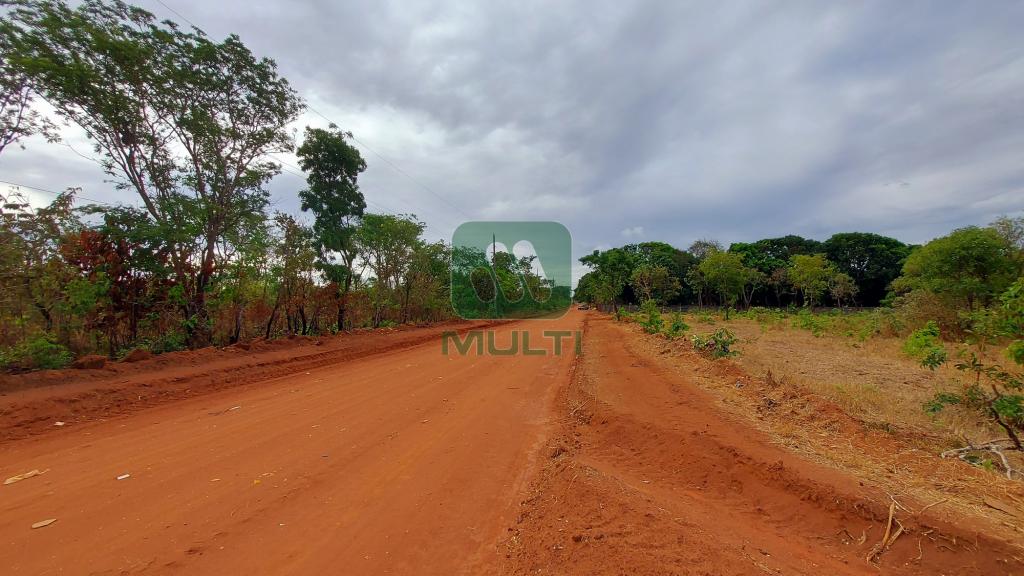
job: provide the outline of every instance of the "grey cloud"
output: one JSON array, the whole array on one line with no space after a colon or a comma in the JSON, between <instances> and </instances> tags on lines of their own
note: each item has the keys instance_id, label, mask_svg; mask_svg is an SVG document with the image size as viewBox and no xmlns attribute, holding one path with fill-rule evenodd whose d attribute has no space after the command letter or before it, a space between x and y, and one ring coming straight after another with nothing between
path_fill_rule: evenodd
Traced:
<instances>
[{"instance_id":1,"label":"grey cloud","mask_svg":"<svg viewBox=\"0 0 1024 576\"><path fill-rule=\"evenodd\" d=\"M318 108L415 178L413 182L364 149L370 167L361 182L372 205L420 215L435 237L445 237L464 218L555 219L571 227L578 252L623 242L623 230L643 229L643 237L684 245L701 236L735 242L795 232L819 238L845 230L876 231L919 243L961 225L984 223L1001 213L1020 213L1024 198L1024 41L1018 32L1024 5L1013 2L949 2L567 3L300 2L167 0L168 4L217 38L235 31L258 53L276 58L284 75ZM272 184L280 207L297 211L298 178L285 173ZM17 161L0 160L1 178L27 177L34 161L19 153ZM85 176L78 163L73 170L54 170L46 181L58 188ZM155 1L139 0L160 16L174 17ZM326 123L311 113L305 123Z\"/></svg>"}]
</instances>

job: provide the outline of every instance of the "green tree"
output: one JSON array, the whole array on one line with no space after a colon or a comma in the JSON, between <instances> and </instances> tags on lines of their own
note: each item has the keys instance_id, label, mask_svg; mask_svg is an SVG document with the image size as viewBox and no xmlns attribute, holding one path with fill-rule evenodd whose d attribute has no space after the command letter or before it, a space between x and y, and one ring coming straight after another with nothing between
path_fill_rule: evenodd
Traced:
<instances>
[{"instance_id":1,"label":"green tree","mask_svg":"<svg viewBox=\"0 0 1024 576\"><path fill-rule=\"evenodd\" d=\"M895 239L875 234L854 232L835 234L821 245L828 260L832 262L840 272L847 274L856 284L859 301L866 305L873 306L878 304L885 296L891 282L899 277L904 262L910 252L910 247Z\"/></svg>"},{"instance_id":2,"label":"green tree","mask_svg":"<svg viewBox=\"0 0 1024 576\"><path fill-rule=\"evenodd\" d=\"M365 214L355 235L355 240L359 256L363 263L372 273L371 295L373 310L372 322L374 327L380 326L384 319L386 310L400 308L398 293L404 282L404 277L408 269L414 253L422 244L420 237L426 225L412 216Z\"/></svg>"},{"instance_id":3,"label":"green tree","mask_svg":"<svg viewBox=\"0 0 1024 576\"><path fill-rule=\"evenodd\" d=\"M595 250L592 254L580 258L580 262L588 266L597 274L596 293L601 303L610 304L617 310L618 306L618 301L624 289L628 284L636 264L636 258L634 254L620 248L614 248L603 252Z\"/></svg>"},{"instance_id":4,"label":"green tree","mask_svg":"<svg viewBox=\"0 0 1024 576\"><path fill-rule=\"evenodd\" d=\"M758 270L767 276L777 269L787 267L792 256L813 254L820 251L821 244L817 241L794 235L789 235L784 237L763 239L752 243L732 243L728 251L742 255L744 265Z\"/></svg>"},{"instance_id":5,"label":"green tree","mask_svg":"<svg viewBox=\"0 0 1024 576\"><path fill-rule=\"evenodd\" d=\"M801 294L804 306L811 307L820 302L820 298L825 294L829 287L829 283L835 272L833 266L828 262L823 254L814 255L797 255L792 257L788 275L790 282Z\"/></svg>"},{"instance_id":6,"label":"green tree","mask_svg":"<svg viewBox=\"0 0 1024 576\"><path fill-rule=\"evenodd\" d=\"M1018 276L1024 275L1024 216L1014 217L1004 216L998 218L990 224L990 228L994 229L1004 240L1010 248L1013 257L1017 264L1017 272Z\"/></svg>"},{"instance_id":7,"label":"green tree","mask_svg":"<svg viewBox=\"0 0 1024 576\"><path fill-rule=\"evenodd\" d=\"M271 336L279 313L283 312L288 334L307 334L310 326L307 308L314 282L316 251L313 233L310 228L299 223L293 216L278 212L274 218L275 226L278 232L278 240L274 248L275 263L273 270L273 277L276 281L274 304L267 322L265 333L266 339Z\"/></svg>"},{"instance_id":8,"label":"green tree","mask_svg":"<svg viewBox=\"0 0 1024 576\"><path fill-rule=\"evenodd\" d=\"M26 197L15 191L5 195L0 194L0 303L4 318L15 320L11 329L20 329L22 338L28 336L24 329L32 314L42 321L42 331L49 333L56 328L58 314L65 303L65 291L72 274L59 252L62 239L82 227L72 207L76 190L72 189L60 195L47 207L32 209ZM4 335L8 335L8 327L4 326Z\"/></svg>"},{"instance_id":9,"label":"green tree","mask_svg":"<svg viewBox=\"0 0 1024 576\"><path fill-rule=\"evenodd\" d=\"M307 127L304 141L297 151L300 166L307 174L307 188L299 193L302 211L312 211L315 217L313 229L318 251L318 266L328 280L336 284L337 330L344 330L346 303L353 283L354 263L357 253L354 237L359 219L364 213L366 203L358 184L358 175L366 169L366 164L357 149L348 142L352 134L339 131L333 123L328 130Z\"/></svg>"},{"instance_id":10,"label":"green tree","mask_svg":"<svg viewBox=\"0 0 1024 576\"><path fill-rule=\"evenodd\" d=\"M50 120L33 107L35 93L27 75L12 64L11 59L14 53L10 45L11 39L4 24L0 24L0 155L8 145L18 144L24 147L23 140L35 134L41 134L52 142L57 140L57 129Z\"/></svg>"},{"instance_id":11,"label":"green tree","mask_svg":"<svg viewBox=\"0 0 1024 576\"><path fill-rule=\"evenodd\" d=\"M25 0L17 3L3 23L5 58L65 119L82 127L92 141L106 171L122 189L133 189L167 242L175 279L182 293L182 311L190 345L201 346L210 342L210 320L206 300L221 259L217 249L233 229L251 217L263 218L268 199L264 186L280 169L266 156L293 148L288 126L299 114L303 104L269 59L257 59L235 35L216 43L197 30L187 32L142 10L117 1L89 0L73 8L58 0Z\"/></svg>"},{"instance_id":12,"label":"green tree","mask_svg":"<svg viewBox=\"0 0 1024 576\"><path fill-rule=\"evenodd\" d=\"M968 227L957 230L946 236L933 240L910 254L903 267L903 274L893 285L900 291L922 289L950 299L953 306L974 310L979 306L985 306L1006 289L1015 278L1017 267L1012 250L1004 238L991 228Z\"/></svg>"},{"instance_id":13,"label":"green tree","mask_svg":"<svg viewBox=\"0 0 1024 576\"><path fill-rule=\"evenodd\" d=\"M745 288L752 278L752 270L743 265L741 255L727 252L715 251L706 256L699 264L698 268L706 283L707 287L719 295L722 303L726 308L726 317L729 317L729 308L735 306L739 299L743 296Z\"/></svg>"},{"instance_id":14,"label":"green tree","mask_svg":"<svg viewBox=\"0 0 1024 576\"><path fill-rule=\"evenodd\" d=\"M858 294L859 288L853 278L846 273L838 272L829 277L828 286L829 293L835 301L837 306L841 308L844 306L844 302L849 304Z\"/></svg>"},{"instance_id":15,"label":"green tree","mask_svg":"<svg viewBox=\"0 0 1024 576\"><path fill-rule=\"evenodd\" d=\"M659 265L643 264L634 269L630 278L630 284L638 298L643 302L652 300L659 304L663 304L677 295L680 289L680 284L678 279L670 274L669 268Z\"/></svg>"}]
</instances>

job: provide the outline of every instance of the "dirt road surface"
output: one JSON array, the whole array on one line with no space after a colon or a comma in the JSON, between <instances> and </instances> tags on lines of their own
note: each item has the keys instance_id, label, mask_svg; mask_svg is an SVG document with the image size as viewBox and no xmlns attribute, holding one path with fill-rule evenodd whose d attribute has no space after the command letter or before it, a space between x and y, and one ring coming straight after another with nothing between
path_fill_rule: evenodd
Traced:
<instances>
[{"instance_id":1,"label":"dirt road surface","mask_svg":"<svg viewBox=\"0 0 1024 576\"><path fill-rule=\"evenodd\" d=\"M886 526L886 509L873 488L801 459L725 414L687 380L666 371L630 343L630 335L602 315L573 312L560 321L507 324L496 328L499 345L508 343L511 330L529 330L532 348L552 349L542 330L587 330L584 355L442 356L439 330L363 340L373 345L360 354L358 344L327 344L307 361L287 363L279 350L271 369L249 360L232 370L210 372L212 393L197 393L184 375L165 378L172 365L107 391L122 400L151 389L146 380L179 386L179 394L141 410L112 410L117 416L38 431L50 408L62 406L57 392L28 389L9 393L0 404L27 431L0 443L0 479L37 469L46 473L0 487L0 560L5 574L797 574L1011 574L1023 571L1012 544L985 538L977 526L934 526L902 516L908 532L870 563L865 560ZM96 401L83 383L71 383L72 397ZM54 523L33 530L32 524L49 519Z\"/></svg>"},{"instance_id":2,"label":"dirt road surface","mask_svg":"<svg viewBox=\"0 0 1024 576\"><path fill-rule=\"evenodd\" d=\"M493 562L494 544L514 518L520 492L550 412L553 395L569 374L572 355L442 356L440 337L428 342L370 357L295 373L256 386L214 393L99 423L83 425L0 446L0 470L4 478L36 469L47 473L0 488L0 552L5 574L105 574L178 571L189 574L471 574L483 562ZM571 330L579 327L579 315L543 326ZM552 347L534 327L531 348ZM500 328L499 345L506 345L511 327ZM33 530L32 524L53 517L56 523Z\"/></svg>"}]
</instances>

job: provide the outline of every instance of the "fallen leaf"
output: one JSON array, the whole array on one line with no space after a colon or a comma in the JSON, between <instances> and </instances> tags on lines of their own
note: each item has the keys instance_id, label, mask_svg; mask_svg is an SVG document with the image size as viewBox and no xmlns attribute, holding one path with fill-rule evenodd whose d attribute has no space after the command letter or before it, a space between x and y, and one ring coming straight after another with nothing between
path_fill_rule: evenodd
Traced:
<instances>
[{"instance_id":1,"label":"fallen leaf","mask_svg":"<svg viewBox=\"0 0 1024 576\"><path fill-rule=\"evenodd\" d=\"M56 518L49 519L37 522L31 525L31 529L36 529L48 526L53 523L56 522Z\"/></svg>"}]
</instances>

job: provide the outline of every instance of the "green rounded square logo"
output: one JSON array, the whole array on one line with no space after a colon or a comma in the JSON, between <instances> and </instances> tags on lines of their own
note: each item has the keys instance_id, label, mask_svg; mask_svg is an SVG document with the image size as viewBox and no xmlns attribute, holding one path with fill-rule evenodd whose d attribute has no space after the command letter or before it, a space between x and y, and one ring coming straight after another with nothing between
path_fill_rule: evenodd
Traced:
<instances>
[{"instance_id":1,"label":"green rounded square logo","mask_svg":"<svg viewBox=\"0 0 1024 576\"><path fill-rule=\"evenodd\" d=\"M544 318L548 319L561 317L571 307L571 237L567 228L559 222L531 222L474 221L464 223L455 230L452 239L451 300L455 313L465 319Z\"/></svg>"}]
</instances>

